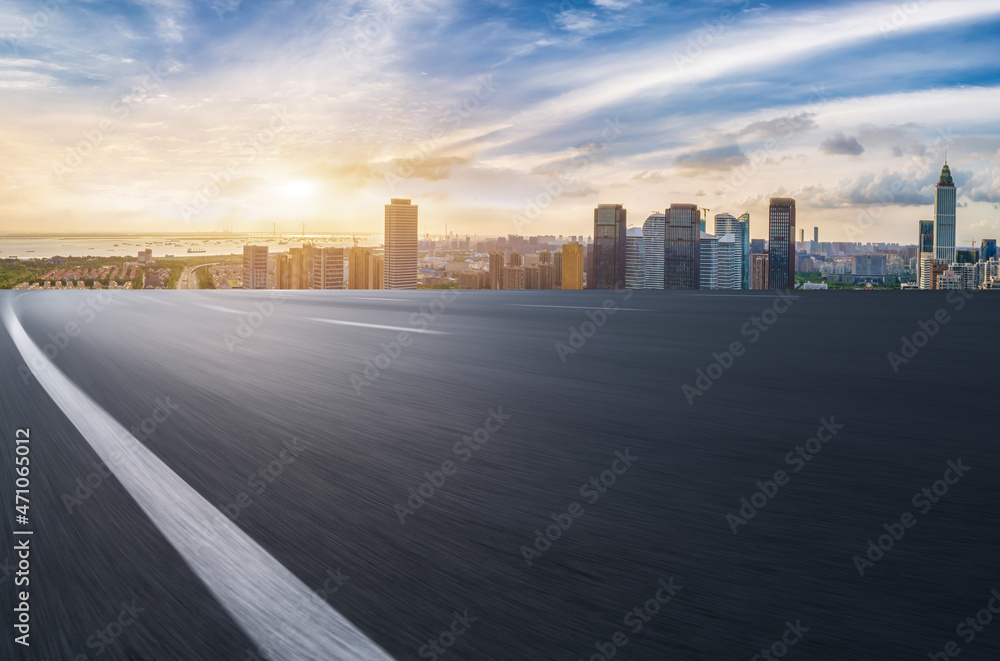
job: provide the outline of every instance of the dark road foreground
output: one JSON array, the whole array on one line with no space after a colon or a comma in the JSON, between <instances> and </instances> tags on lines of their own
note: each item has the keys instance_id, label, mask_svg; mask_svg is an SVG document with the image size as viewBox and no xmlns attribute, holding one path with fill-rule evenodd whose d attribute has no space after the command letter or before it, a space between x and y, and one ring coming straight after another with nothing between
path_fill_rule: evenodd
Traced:
<instances>
[{"instance_id":1,"label":"dark road foreground","mask_svg":"<svg viewBox=\"0 0 1000 661\"><path fill-rule=\"evenodd\" d=\"M3 292L0 296L0 488L5 536L0 555L0 600L5 624L0 659L82 660L395 660L932 659L995 660L1000 654L1000 450L997 446L1000 300L990 292L809 292L797 294L689 292L154 292Z\"/></svg>"}]
</instances>

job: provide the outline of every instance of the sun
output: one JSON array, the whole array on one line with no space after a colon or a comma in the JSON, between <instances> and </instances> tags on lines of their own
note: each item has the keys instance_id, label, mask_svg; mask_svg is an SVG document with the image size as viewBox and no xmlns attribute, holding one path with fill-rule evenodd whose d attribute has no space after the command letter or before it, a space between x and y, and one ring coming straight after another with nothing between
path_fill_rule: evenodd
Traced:
<instances>
[{"instance_id":1,"label":"sun","mask_svg":"<svg viewBox=\"0 0 1000 661\"><path fill-rule=\"evenodd\" d=\"M289 197L300 198L306 197L315 192L316 186L314 182L303 180L293 180L277 186L277 190L281 193Z\"/></svg>"}]
</instances>

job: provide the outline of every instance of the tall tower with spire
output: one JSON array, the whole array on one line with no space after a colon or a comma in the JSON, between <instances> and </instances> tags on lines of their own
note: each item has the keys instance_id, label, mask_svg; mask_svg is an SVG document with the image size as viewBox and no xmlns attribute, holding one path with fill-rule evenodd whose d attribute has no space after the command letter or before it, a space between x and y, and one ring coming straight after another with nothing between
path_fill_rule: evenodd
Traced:
<instances>
[{"instance_id":1,"label":"tall tower with spire","mask_svg":"<svg viewBox=\"0 0 1000 661\"><path fill-rule=\"evenodd\" d=\"M934 214L934 258L947 260L948 264L954 263L956 256L956 190L948 164L945 162L935 191Z\"/></svg>"}]
</instances>

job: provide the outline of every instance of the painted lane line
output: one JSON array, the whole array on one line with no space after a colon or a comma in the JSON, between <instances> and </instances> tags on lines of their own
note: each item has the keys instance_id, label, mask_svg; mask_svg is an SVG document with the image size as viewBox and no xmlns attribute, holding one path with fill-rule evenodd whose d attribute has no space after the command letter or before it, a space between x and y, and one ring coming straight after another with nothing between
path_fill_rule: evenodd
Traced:
<instances>
[{"instance_id":1,"label":"painted lane line","mask_svg":"<svg viewBox=\"0 0 1000 661\"><path fill-rule=\"evenodd\" d=\"M576 306L554 305L530 304L507 304L508 306L515 307L551 308L573 309L596 310L605 309L601 306ZM636 308L613 308L617 311L657 311L656 309Z\"/></svg>"},{"instance_id":2,"label":"painted lane line","mask_svg":"<svg viewBox=\"0 0 1000 661\"><path fill-rule=\"evenodd\" d=\"M385 298L369 297L348 297L344 299L348 301L356 300L379 301L408 302L412 302L412 299Z\"/></svg>"},{"instance_id":3,"label":"painted lane line","mask_svg":"<svg viewBox=\"0 0 1000 661\"><path fill-rule=\"evenodd\" d=\"M271 658L295 661L332 660L392 661L391 657L334 609L168 467L58 369L28 336L9 302L2 312L7 331L40 385L86 439L132 497L240 627Z\"/></svg>"},{"instance_id":4,"label":"painted lane line","mask_svg":"<svg viewBox=\"0 0 1000 661\"><path fill-rule=\"evenodd\" d=\"M370 328L384 330L400 331L414 333L441 335L450 335L450 333L439 331L409 327L403 327L365 323L321 318L311 318L309 320L331 324Z\"/></svg>"},{"instance_id":5,"label":"painted lane line","mask_svg":"<svg viewBox=\"0 0 1000 661\"><path fill-rule=\"evenodd\" d=\"M177 307L177 304L171 303L158 298L154 294L153 296L149 296L143 299L148 302L154 302L158 304L163 305L174 307Z\"/></svg>"},{"instance_id":6,"label":"painted lane line","mask_svg":"<svg viewBox=\"0 0 1000 661\"><path fill-rule=\"evenodd\" d=\"M245 314L245 312L231 308L220 306L201 303L196 304L204 308L227 313L240 315Z\"/></svg>"}]
</instances>

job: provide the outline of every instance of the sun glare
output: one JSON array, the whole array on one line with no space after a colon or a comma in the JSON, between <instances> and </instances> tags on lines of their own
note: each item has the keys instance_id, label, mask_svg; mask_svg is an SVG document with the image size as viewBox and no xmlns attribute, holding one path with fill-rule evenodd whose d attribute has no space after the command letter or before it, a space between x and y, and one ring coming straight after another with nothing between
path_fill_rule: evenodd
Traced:
<instances>
[{"instance_id":1,"label":"sun glare","mask_svg":"<svg viewBox=\"0 0 1000 661\"><path fill-rule=\"evenodd\" d=\"M315 183L301 180L293 180L278 186L277 190L283 194L290 197L300 198L308 196L315 192L316 188Z\"/></svg>"}]
</instances>

